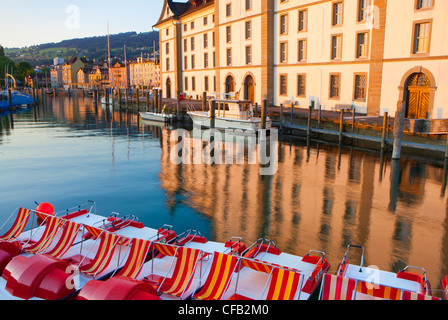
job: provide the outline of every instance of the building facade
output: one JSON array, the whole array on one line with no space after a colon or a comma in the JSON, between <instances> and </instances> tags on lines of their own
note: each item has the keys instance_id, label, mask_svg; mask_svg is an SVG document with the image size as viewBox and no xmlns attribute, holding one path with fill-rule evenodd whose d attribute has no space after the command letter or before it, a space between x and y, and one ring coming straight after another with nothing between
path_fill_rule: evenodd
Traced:
<instances>
[{"instance_id":1,"label":"building facade","mask_svg":"<svg viewBox=\"0 0 448 320\"><path fill-rule=\"evenodd\" d=\"M145 87L149 88L156 87L160 86L160 65L152 60L148 59L138 58L137 60L129 63L129 71L130 85L133 87Z\"/></svg>"},{"instance_id":2,"label":"building facade","mask_svg":"<svg viewBox=\"0 0 448 320\"><path fill-rule=\"evenodd\" d=\"M448 92L440 89L448 85L448 47L445 39L448 34L448 2L436 0L406 0L400 1L374 0L235 0L231 1L209 0L193 0L183 3L165 0L161 15L155 27L159 29L161 76L161 85L165 97L174 97L179 90L193 96L218 93L239 93L239 97L261 104L267 98L268 105L293 104L302 107L321 105L324 110L332 110L339 105L352 105L357 112L375 116L388 112L393 115L400 104L404 103L407 118L448 118Z\"/></svg>"},{"instance_id":3,"label":"building facade","mask_svg":"<svg viewBox=\"0 0 448 320\"><path fill-rule=\"evenodd\" d=\"M117 62L112 66L111 71L111 79L110 79L112 87L116 89L124 89L129 87L129 67L126 63L118 62Z\"/></svg>"},{"instance_id":4,"label":"building facade","mask_svg":"<svg viewBox=\"0 0 448 320\"><path fill-rule=\"evenodd\" d=\"M77 73L80 68L86 68L89 64L86 58L82 57L72 57L70 60L63 64L62 69L62 80L64 87L68 87L72 85L72 84L76 84L78 80L78 77Z\"/></svg>"}]
</instances>

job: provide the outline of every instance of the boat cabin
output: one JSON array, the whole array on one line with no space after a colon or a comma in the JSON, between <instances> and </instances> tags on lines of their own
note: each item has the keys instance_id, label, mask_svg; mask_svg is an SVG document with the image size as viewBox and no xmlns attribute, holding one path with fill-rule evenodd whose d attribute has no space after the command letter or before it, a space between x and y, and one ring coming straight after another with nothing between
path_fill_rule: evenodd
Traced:
<instances>
[{"instance_id":1,"label":"boat cabin","mask_svg":"<svg viewBox=\"0 0 448 320\"><path fill-rule=\"evenodd\" d=\"M253 117L253 109L251 101L245 100L236 100L222 99L218 99L213 101L217 102L216 103L215 108L215 115L216 117L232 119L243 120L251 120ZM210 109L209 114L211 117L211 108L213 99L210 103Z\"/></svg>"}]
</instances>

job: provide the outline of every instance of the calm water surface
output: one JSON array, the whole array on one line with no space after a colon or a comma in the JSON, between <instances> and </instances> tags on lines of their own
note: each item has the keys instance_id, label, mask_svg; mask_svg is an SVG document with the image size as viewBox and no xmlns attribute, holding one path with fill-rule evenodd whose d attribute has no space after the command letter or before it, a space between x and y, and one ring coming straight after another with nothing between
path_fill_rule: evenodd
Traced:
<instances>
[{"instance_id":1,"label":"calm water surface","mask_svg":"<svg viewBox=\"0 0 448 320\"><path fill-rule=\"evenodd\" d=\"M377 153L314 143L308 147L304 141L285 138L278 147L279 169L275 176L260 176L258 164L215 165L197 164L174 165L169 159L174 143L170 141L170 128L140 123L137 115L118 111L109 112L93 105L90 98L71 98L48 98L46 105L34 110L13 114L13 124L9 114L0 115L0 220L4 221L18 206L35 208L35 202L51 202L58 211L92 200L97 201L98 213L106 215L112 212L119 212L121 216L133 214L148 226L156 228L169 223L179 233L189 229L196 229L211 240L224 242L235 236L241 236L248 245L262 237L273 240L279 248L286 252L302 256L312 250L324 251L331 264L331 272L336 269L349 243L364 246L366 251L365 264L396 272L407 265L419 266L426 269L433 289L440 290L440 279L448 273L448 225L445 164L417 158L403 158L397 168L390 163L390 155L383 159ZM359 263L360 255L353 250L352 262Z\"/></svg>"}]
</instances>

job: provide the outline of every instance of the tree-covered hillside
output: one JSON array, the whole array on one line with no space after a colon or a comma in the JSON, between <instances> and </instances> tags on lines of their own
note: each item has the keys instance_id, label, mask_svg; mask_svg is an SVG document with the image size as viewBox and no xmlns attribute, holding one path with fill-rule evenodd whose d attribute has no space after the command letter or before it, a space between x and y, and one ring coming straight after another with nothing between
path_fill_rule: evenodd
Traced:
<instances>
[{"instance_id":1,"label":"tree-covered hillside","mask_svg":"<svg viewBox=\"0 0 448 320\"><path fill-rule=\"evenodd\" d=\"M51 65L55 57L64 58L66 62L73 56L84 56L90 60L103 60L107 58L107 36L94 37L66 40L56 43L47 43L36 46L23 48L5 48L5 55L16 62L25 61L30 62L33 66L40 65ZM112 56L123 57L124 53L124 46L126 45L127 59L133 59L143 54L145 58L153 53L153 45L155 42L155 50L158 51L158 41L159 37L158 32L148 32L144 33L129 32L111 35L110 36L111 51Z\"/></svg>"}]
</instances>

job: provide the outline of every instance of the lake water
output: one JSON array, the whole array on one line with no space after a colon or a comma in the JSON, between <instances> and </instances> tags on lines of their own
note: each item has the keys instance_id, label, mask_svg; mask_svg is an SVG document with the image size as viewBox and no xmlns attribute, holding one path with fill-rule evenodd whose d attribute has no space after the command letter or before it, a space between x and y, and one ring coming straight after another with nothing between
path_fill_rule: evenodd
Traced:
<instances>
[{"instance_id":1,"label":"lake water","mask_svg":"<svg viewBox=\"0 0 448 320\"><path fill-rule=\"evenodd\" d=\"M389 154L384 159L377 153L313 142L307 147L306 141L283 137L276 153L279 162L277 174L270 176L261 176L259 164L174 164L170 159L175 142L170 140L170 128L140 122L138 116L124 111L109 112L93 105L92 98L79 98L49 97L45 106L13 115L13 124L9 114L0 115L0 220L4 221L18 206L35 208L35 202L51 202L58 211L92 200L96 201L98 213L106 215L116 211L122 216L134 213L147 226L157 228L165 224L172 225L178 234L188 229L197 229L210 240L224 242L235 236L241 237L249 245L260 238L272 239L282 251L303 256L310 250L324 251L331 265L330 271L335 271L349 244L365 246L365 264L396 272L407 265L426 268L435 295L440 296L440 279L448 274L448 219L445 170L443 163L419 158L403 157L398 167L392 166ZM352 262L359 263L360 253L353 250Z\"/></svg>"}]
</instances>

